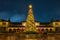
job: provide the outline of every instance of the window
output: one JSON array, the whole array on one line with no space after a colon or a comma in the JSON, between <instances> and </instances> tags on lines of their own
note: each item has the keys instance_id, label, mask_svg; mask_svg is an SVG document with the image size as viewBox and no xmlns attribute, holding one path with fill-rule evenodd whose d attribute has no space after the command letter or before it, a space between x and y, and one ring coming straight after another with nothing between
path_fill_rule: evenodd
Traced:
<instances>
[{"instance_id":1,"label":"window","mask_svg":"<svg viewBox=\"0 0 60 40\"><path fill-rule=\"evenodd\" d=\"M58 23L55 23L55 25L58 25Z\"/></svg>"},{"instance_id":2,"label":"window","mask_svg":"<svg viewBox=\"0 0 60 40\"><path fill-rule=\"evenodd\" d=\"M12 32L11 28L10 30L9 28L9 32Z\"/></svg>"},{"instance_id":3,"label":"window","mask_svg":"<svg viewBox=\"0 0 60 40\"><path fill-rule=\"evenodd\" d=\"M52 31L52 29L49 30Z\"/></svg>"},{"instance_id":4,"label":"window","mask_svg":"<svg viewBox=\"0 0 60 40\"><path fill-rule=\"evenodd\" d=\"M6 22L3 22L3 27L6 27Z\"/></svg>"},{"instance_id":5,"label":"window","mask_svg":"<svg viewBox=\"0 0 60 40\"><path fill-rule=\"evenodd\" d=\"M48 31L48 29L45 30Z\"/></svg>"},{"instance_id":6,"label":"window","mask_svg":"<svg viewBox=\"0 0 60 40\"><path fill-rule=\"evenodd\" d=\"M3 25L6 25L5 21L4 23L3 21Z\"/></svg>"},{"instance_id":7,"label":"window","mask_svg":"<svg viewBox=\"0 0 60 40\"><path fill-rule=\"evenodd\" d=\"M14 32L16 32L16 29L14 29Z\"/></svg>"},{"instance_id":8,"label":"window","mask_svg":"<svg viewBox=\"0 0 60 40\"><path fill-rule=\"evenodd\" d=\"M44 31L44 29L41 30Z\"/></svg>"},{"instance_id":9,"label":"window","mask_svg":"<svg viewBox=\"0 0 60 40\"><path fill-rule=\"evenodd\" d=\"M58 27L60 25L57 23L55 23L56 27Z\"/></svg>"}]
</instances>

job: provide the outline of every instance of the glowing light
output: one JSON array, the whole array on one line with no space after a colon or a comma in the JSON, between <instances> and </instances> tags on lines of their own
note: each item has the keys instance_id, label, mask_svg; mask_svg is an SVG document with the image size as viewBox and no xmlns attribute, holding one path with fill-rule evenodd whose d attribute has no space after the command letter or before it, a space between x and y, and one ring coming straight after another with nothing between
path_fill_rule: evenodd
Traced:
<instances>
[{"instance_id":1,"label":"glowing light","mask_svg":"<svg viewBox=\"0 0 60 40\"><path fill-rule=\"evenodd\" d=\"M24 31L24 27L21 27L20 30L22 33Z\"/></svg>"},{"instance_id":2,"label":"glowing light","mask_svg":"<svg viewBox=\"0 0 60 40\"><path fill-rule=\"evenodd\" d=\"M29 5L29 8L32 8L32 5Z\"/></svg>"},{"instance_id":3,"label":"glowing light","mask_svg":"<svg viewBox=\"0 0 60 40\"><path fill-rule=\"evenodd\" d=\"M36 26L39 26L39 23L35 23Z\"/></svg>"},{"instance_id":4,"label":"glowing light","mask_svg":"<svg viewBox=\"0 0 60 40\"><path fill-rule=\"evenodd\" d=\"M37 27L36 29L38 29Z\"/></svg>"},{"instance_id":5,"label":"glowing light","mask_svg":"<svg viewBox=\"0 0 60 40\"><path fill-rule=\"evenodd\" d=\"M39 32L42 32L43 28L39 27Z\"/></svg>"},{"instance_id":6,"label":"glowing light","mask_svg":"<svg viewBox=\"0 0 60 40\"><path fill-rule=\"evenodd\" d=\"M26 26L26 23L21 24L24 26Z\"/></svg>"}]
</instances>

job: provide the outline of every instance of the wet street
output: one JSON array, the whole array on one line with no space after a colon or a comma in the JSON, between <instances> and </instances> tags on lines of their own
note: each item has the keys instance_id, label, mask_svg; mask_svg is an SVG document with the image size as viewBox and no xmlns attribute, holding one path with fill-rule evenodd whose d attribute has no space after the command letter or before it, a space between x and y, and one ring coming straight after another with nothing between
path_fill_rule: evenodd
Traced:
<instances>
[{"instance_id":1,"label":"wet street","mask_svg":"<svg viewBox=\"0 0 60 40\"><path fill-rule=\"evenodd\" d=\"M17 34L11 34L13 35L9 34L1 34L0 36L0 40L60 40L60 34L56 34L52 35L54 34L43 35L39 34L40 35L34 34L19 34L21 35Z\"/></svg>"}]
</instances>

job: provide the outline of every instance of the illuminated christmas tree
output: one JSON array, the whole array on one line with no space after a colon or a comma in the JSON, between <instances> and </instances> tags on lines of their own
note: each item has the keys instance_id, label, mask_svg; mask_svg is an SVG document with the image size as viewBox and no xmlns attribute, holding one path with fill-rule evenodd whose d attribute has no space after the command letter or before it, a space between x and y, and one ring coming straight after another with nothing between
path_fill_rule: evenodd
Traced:
<instances>
[{"instance_id":1,"label":"illuminated christmas tree","mask_svg":"<svg viewBox=\"0 0 60 40\"><path fill-rule=\"evenodd\" d=\"M26 21L26 23L25 30L23 31L28 32L30 31L37 32L37 30L35 24L34 18L33 14L32 5L29 5L28 15Z\"/></svg>"}]
</instances>

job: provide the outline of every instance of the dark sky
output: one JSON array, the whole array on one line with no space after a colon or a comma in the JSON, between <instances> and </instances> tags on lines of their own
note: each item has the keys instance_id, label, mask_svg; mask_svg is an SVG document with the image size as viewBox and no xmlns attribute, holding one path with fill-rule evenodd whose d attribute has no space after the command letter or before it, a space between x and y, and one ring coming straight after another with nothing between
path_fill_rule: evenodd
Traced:
<instances>
[{"instance_id":1,"label":"dark sky","mask_svg":"<svg viewBox=\"0 0 60 40\"><path fill-rule=\"evenodd\" d=\"M31 4L33 5L34 16L36 21L45 22L49 22L53 17L54 21L56 19L60 19L60 0L0 0L0 19L3 19L8 20L9 19L13 22L18 22L25 21L27 16L28 10L28 5Z\"/></svg>"}]
</instances>

